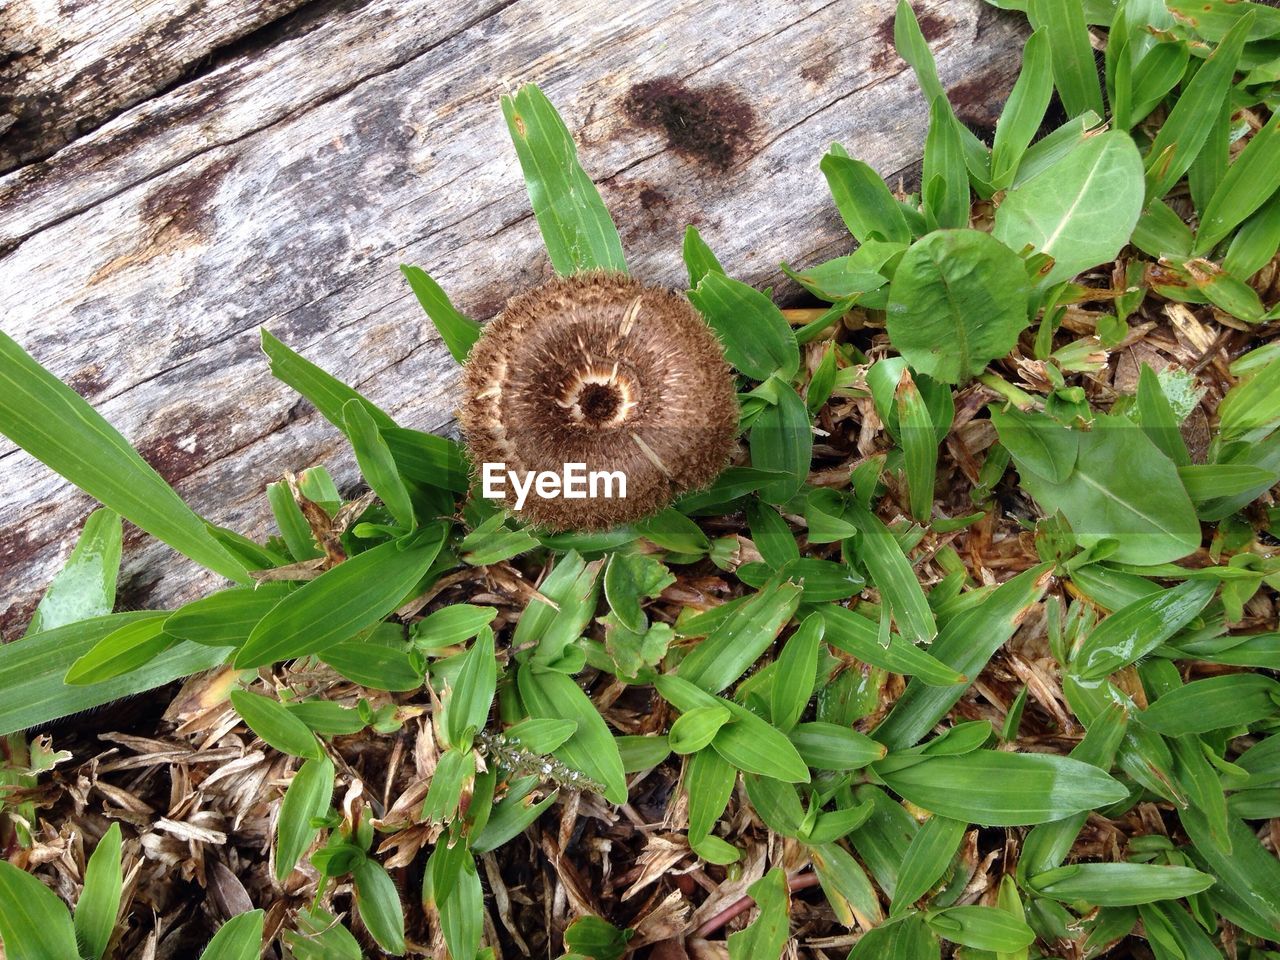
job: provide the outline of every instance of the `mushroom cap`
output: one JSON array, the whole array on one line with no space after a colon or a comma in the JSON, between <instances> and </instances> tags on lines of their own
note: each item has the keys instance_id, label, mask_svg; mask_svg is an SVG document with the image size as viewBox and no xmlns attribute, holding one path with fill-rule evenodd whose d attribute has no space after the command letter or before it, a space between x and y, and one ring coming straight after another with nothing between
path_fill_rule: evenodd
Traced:
<instances>
[{"instance_id":1,"label":"mushroom cap","mask_svg":"<svg viewBox=\"0 0 1280 960\"><path fill-rule=\"evenodd\" d=\"M518 516L547 530L598 530L642 519L666 507L680 494L706 486L722 471L735 445L739 418L733 376L718 339L692 305L680 295L616 274L593 273L558 278L512 299L500 315L486 325L463 367L464 400L458 414L474 469L497 462L523 479L527 471L563 473L566 463L584 463L586 472L621 471L626 477L626 496L574 498L542 497L531 487ZM514 511L515 497L508 482L506 502Z\"/></svg>"}]
</instances>

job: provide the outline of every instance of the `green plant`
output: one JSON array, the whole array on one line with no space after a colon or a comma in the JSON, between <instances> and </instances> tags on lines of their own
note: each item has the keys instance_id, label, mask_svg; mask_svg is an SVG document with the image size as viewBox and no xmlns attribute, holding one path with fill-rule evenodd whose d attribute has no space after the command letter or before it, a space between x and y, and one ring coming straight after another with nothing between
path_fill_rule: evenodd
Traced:
<instances>
[{"instance_id":1,"label":"green plant","mask_svg":"<svg viewBox=\"0 0 1280 960\"><path fill-rule=\"evenodd\" d=\"M223 663L242 671L229 703L264 745L299 760L276 817L274 876L284 882L306 858L318 876L313 902L281 937L292 957L360 956L359 944L325 904L348 881L362 928L384 953L403 954L408 930L428 916L454 960L483 956L484 889L476 859L511 843L559 799L585 790L624 805L631 773L679 767L689 853L718 878L744 868L746 843L726 826L739 781L754 823L789 851L790 876L776 863L748 888L756 919L727 938L730 958L776 957L787 943L792 894L819 885L838 924L863 931L850 957L939 957L944 939L974 956L1031 957L1037 941L1093 955L1135 935L1160 959L1262 949L1280 934L1280 865L1248 822L1280 815L1280 683L1276 633L1259 632L1280 579L1280 563L1263 535L1275 514L1268 492L1280 478L1280 368L1268 343L1226 362L1212 437L1194 458L1180 427L1205 398L1190 369L1140 367L1128 392L1097 378L1157 303L1181 324L1205 318L1250 336L1280 315L1261 274L1280 248L1274 10L1251 3L1028 0L1034 34L990 148L956 119L910 6L899 5L894 38L925 92L930 119L920 195L896 197L871 168L834 145L820 164L856 250L789 276L829 307L788 312L727 272L694 228L684 237L691 301L719 337L737 378L742 443L749 459L652 516L608 531L550 533L524 526L470 490L466 454L452 441L398 426L389 415L263 331L273 374L303 394L350 443L371 493L347 502L322 467L275 483L267 494L281 534L259 544L204 522L169 491L106 422L7 338L0 337L0 429L130 520L239 584L176 610L111 613L118 549L106 549L81 588L60 577L33 635L0 649L0 732L19 730ZM557 113L535 87L502 101L539 225L558 274L626 269L617 233ZM427 712L436 756L427 793L413 807L374 817L342 763L342 737L395 731ZM463 363L480 330L420 268L403 271L453 356ZM423 847L421 910L408 911L380 856L379 834ZM517 612L440 599L440 590L496 570L526 587ZM603 960L630 950L636 932L591 916L563 932L567 951ZM657 732L618 734L587 690L641 698ZM975 826L1004 829L1001 876L979 874ZM54 918L62 907L36 878L0 863L0 873ZM322 669L363 689L350 704L331 702L307 672ZM1090 816L1126 839L1121 857L1088 842ZM1108 28L1104 76L1094 73L1087 23ZM740 900L688 932L712 937L742 911ZM246 951L261 939L261 915L233 923ZM1036 140L1055 90L1068 120ZM85 541L110 540L112 514L99 514ZM717 581L710 593L674 592L694 576ZM1033 750L1020 734L1029 711L1040 713ZM28 941L0 922L10 956ZM340 775L349 788L340 810L332 805Z\"/></svg>"}]
</instances>

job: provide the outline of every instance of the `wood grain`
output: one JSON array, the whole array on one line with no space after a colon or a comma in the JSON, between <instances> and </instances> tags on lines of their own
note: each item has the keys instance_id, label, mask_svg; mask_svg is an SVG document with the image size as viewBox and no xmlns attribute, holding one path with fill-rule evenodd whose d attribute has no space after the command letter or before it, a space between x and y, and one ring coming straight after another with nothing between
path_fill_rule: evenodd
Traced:
<instances>
[{"instance_id":1,"label":"wood grain","mask_svg":"<svg viewBox=\"0 0 1280 960\"><path fill-rule=\"evenodd\" d=\"M201 67L212 54L250 35L302 5L306 0L119 0L63 0L57 4L37 0L11 0L0 8L0 134L7 134L0 144L0 173L48 154Z\"/></svg>"},{"instance_id":2,"label":"wood grain","mask_svg":"<svg viewBox=\"0 0 1280 960\"><path fill-rule=\"evenodd\" d=\"M919 160L927 113L910 71L891 49L893 0L804 0L800 2L653 0L607 5L594 0L483 0L471 5L438 5L425 0L372 0L317 9L305 25L127 110L44 161L17 169L0 180L0 310L6 331L96 405L204 515L255 537L271 530L263 489L282 472L324 462L348 488L359 479L335 432L307 404L271 378L256 342L261 325L363 391L409 427L450 430L457 369L397 272L399 262L416 263L435 275L463 311L487 319L513 294L550 274L496 99L522 82L538 82L560 109L621 230L633 274L650 281L681 286L680 234L694 222L733 275L795 299L776 264L807 265L851 248L817 167L826 145L837 139L889 178L910 177ZM0 631L12 638L67 552L91 504L22 452L0 439ZM1010 88L1019 60L1022 22L973 0L935 0L916 7L962 117L983 124ZM129 605L172 606L216 583L161 545L133 536L125 544ZM694 109L699 135L653 123Z\"/></svg>"}]
</instances>

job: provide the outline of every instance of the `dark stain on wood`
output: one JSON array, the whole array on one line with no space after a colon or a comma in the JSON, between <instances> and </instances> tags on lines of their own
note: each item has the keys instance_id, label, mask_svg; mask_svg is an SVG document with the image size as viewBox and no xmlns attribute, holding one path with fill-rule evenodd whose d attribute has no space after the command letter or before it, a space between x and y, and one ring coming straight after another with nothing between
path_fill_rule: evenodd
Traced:
<instances>
[{"instance_id":1,"label":"dark stain on wood","mask_svg":"<svg viewBox=\"0 0 1280 960\"><path fill-rule=\"evenodd\" d=\"M875 34L881 45L881 49L873 55L871 62L872 69L878 71L890 69L895 63L904 64L897 53L894 38L895 15L890 15L881 21ZM929 10L917 10L916 15L921 32L931 48L951 31L951 22L944 17Z\"/></svg>"},{"instance_id":2,"label":"dark stain on wood","mask_svg":"<svg viewBox=\"0 0 1280 960\"><path fill-rule=\"evenodd\" d=\"M828 80L834 71L834 65L830 52L828 55L817 61L802 67L799 71L800 78L819 87Z\"/></svg>"},{"instance_id":3,"label":"dark stain on wood","mask_svg":"<svg viewBox=\"0 0 1280 960\"><path fill-rule=\"evenodd\" d=\"M213 224L213 202L218 186L235 165L235 156L229 155L214 162L193 176L166 183L152 191L141 204L141 216L148 229L134 248L114 258L93 273L88 282L91 287L123 269L145 263L157 257L205 242L211 237Z\"/></svg>"},{"instance_id":4,"label":"dark stain on wood","mask_svg":"<svg viewBox=\"0 0 1280 960\"><path fill-rule=\"evenodd\" d=\"M1012 88L1011 79L1006 70L992 69L957 83L947 89L947 95L958 118L981 134L989 135L993 133L1002 108Z\"/></svg>"},{"instance_id":5,"label":"dark stain on wood","mask_svg":"<svg viewBox=\"0 0 1280 960\"><path fill-rule=\"evenodd\" d=\"M719 172L731 168L750 141L756 124L755 112L748 101L736 89L724 84L695 89L676 77L662 77L631 86L623 105L627 115L636 126L664 133L671 150Z\"/></svg>"}]
</instances>

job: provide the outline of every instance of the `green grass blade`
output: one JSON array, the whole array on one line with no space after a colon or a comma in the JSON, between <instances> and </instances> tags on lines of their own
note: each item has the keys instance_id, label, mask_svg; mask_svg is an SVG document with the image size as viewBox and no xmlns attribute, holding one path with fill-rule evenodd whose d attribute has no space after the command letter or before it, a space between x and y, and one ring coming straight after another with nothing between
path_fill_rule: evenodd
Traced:
<instances>
[{"instance_id":1,"label":"green grass blade","mask_svg":"<svg viewBox=\"0 0 1280 960\"><path fill-rule=\"evenodd\" d=\"M1253 21L1252 15L1246 15L1237 22L1191 80L1186 84L1151 146L1146 157L1147 201L1163 197L1190 167L1210 134L1213 125L1205 121L1224 108L1245 39Z\"/></svg>"},{"instance_id":2,"label":"green grass blade","mask_svg":"<svg viewBox=\"0 0 1280 960\"><path fill-rule=\"evenodd\" d=\"M60 898L37 878L5 861L0 861L0 936L7 956L15 960L71 960L80 956L70 914Z\"/></svg>"},{"instance_id":3,"label":"green grass blade","mask_svg":"<svg viewBox=\"0 0 1280 960\"><path fill-rule=\"evenodd\" d=\"M1076 117L1090 111L1102 116L1103 112L1101 89L1082 5L1076 0L1028 0L1028 15L1035 30L1044 29L1047 35L1054 81L1064 107L1069 117Z\"/></svg>"},{"instance_id":4,"label":"green grass blade","mask_svg":"<svg viewBox=\"0 0 1280 960\"><path fill-rule=\"evenodd\" d=\"M599 269L626 273L627 269L619 235L594 183L581 168L572 136L556 110L539 88L530 84L519 89L514 96L502 96L501 105L525 178L534 214L540 227L554 269L561 275Z\"/></svg>"},{"instance_id":5,"label":"green grass blade","mask_svg":"<svg viewBox=\"0 0 1280 960\"><path fill-rule=\"evenodd\" d=\"M911 563L894 536L879 518L855 501L851 500L846 503L849 514L859 530L859 558L867 568L875 585L888 605L899 628L909 641L929 643L938 632L933 614Z\"/></svg>"},{"instance_id":6,"label":"green grass blade","mask_svg":"<svg viewBox=\"0 0 1280 960\"><path fill-rule=\"evenodd\" d=\"M1228 169L1204 210L1192 253L1201 255L1211 250L1280 188L1280 113L1275 113L1261 130L1256 133Z\"/></svg>"},{"instance_id":7,"label":"green grass blade","mask_svg":"<svg viewBox=\"0 0 1280 960\"><path fill-rule=\"evenodd\" d=\"M402 264L400 268L420 304L437 329L454 359L460 363L465 361L471 348L480 335L481 326L478 322L464 315L455 308L445 292L435 280L419 267Z\"/></svg>"},{"instance_id":8,"label":"green grass blade","mask_svg":"<svg viewBox=\"0 0 1280 960\"><path fill-rule=\"evenodd\" d=\"M342 432L346 430L343 408L348 401L357 400L362 404L380 429L397 427L395 421L374 404L318 366L305 359L263 328L261 332L261 346L269 360L272 374L311 401L324 418Z\"/></svg>"},{"instance_id":9,"label":"green grass blade","mask_svg":"<svg viewBox=\"0 0 1280 960\"><path fill-rule=\"evenodd\" d=\"M83 889L74 913L74 930L83 955L95 960L99 960L105 953L116 924L122 894L121 852L121 831L118 823L113 823L96 847L86 866Z\"/></svg>"},{"instance_id":10,"label":"green grass blade","mask_svg":"<svg viewBox=\"0 0 1280 960\"><path fill-rule=\"evenodd\" d=\"M235 658L236 667L248 668L320 652L346 640L390 614L428 569L443 545L445 525L434 524L415 537L383 543L346 560L299 588L273 607L254 628Z\"/></svg>"},{"instance_id":11,"label":"green grass blade","mask_svg":"<svg viewBox=\"0 0 1280 960\"><path fill-rule=\"evenodd\" d=\"M6 692L0 703L0 734L14 732L87 710L117 699L145 692L196 672L212 668L225 661L228 650L184 642L168 648L140 668L105 681L75 687L65 685L62 678L75 660L119 627L139 621L167 617L168 613L147 611L113 614L61 627L0 646L0 689Z\"/></svg>"},{"instance_id":12,"label":"green grass blade","mask_svg":"<svg viewBox=\"0 0 1280 960\"><path fill-rule=\"evenodd\" d=\"M117 431L80 396L45 369L7 335L0 333L0 432L95 499L209 570L240 582L248 582L248 572L206 530L205 523Z\"/></svg>"}]
</instances>

